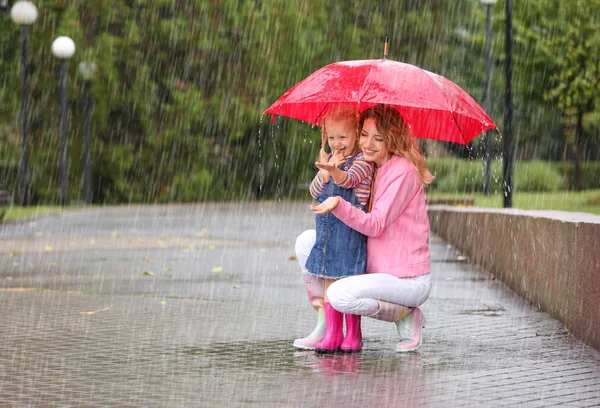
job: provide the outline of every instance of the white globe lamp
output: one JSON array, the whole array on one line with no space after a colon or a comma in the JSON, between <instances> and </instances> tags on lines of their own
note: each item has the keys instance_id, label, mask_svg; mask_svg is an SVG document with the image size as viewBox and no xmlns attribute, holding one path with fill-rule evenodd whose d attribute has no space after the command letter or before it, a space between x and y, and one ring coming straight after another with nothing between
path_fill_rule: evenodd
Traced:
<instances>
[{"instance_id":1,"label":"white globe lamp","mask_svg":"<svg viewBox=\"0 0 600 408\"><path fill-rule=\"evenodd\" d=\"M71 38L64 36L60 36L54 40L51 46L51 50L55 57L62 59L69 59L74 55L76 48L75 44Z\"/></svg>"}]
</instances>

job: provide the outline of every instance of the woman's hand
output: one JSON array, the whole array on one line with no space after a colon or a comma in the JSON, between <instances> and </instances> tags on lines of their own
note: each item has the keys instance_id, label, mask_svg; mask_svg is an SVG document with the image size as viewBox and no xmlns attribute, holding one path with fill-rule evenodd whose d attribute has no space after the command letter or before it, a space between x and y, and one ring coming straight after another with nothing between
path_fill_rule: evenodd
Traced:
<instances>
[{"instance_id":1,"label":"woman's hand","mask_svg":"<svg viewBox=\"0 0 600 408\"><path fill-rule=\"evenodd\" d=\"M339 205L340 201L340 197L336 196L334 197L330 197L318 205L312 205L309 207L313 212L315 214L326 214L332 212Z\"/></svg>"}]
</instances>

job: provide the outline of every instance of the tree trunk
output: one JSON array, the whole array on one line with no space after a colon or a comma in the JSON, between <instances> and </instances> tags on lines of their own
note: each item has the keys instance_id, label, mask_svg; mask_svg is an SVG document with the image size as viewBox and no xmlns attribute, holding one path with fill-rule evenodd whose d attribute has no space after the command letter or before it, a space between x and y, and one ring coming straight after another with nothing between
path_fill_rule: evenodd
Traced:
<instances>
[{"instance_id":1,"label":"tree trunk","mask_svg":"<svg viewBox=\"0 0 600 408\"><path fill-rule=\"evenodd\" d=\"M581 176L581 163L583 146L582 127L582 109L580 106L577 113L576 136L575 146L576 150L575 155L575 162L574 185L575 191L582 191Z\"/></svg>"},{"instance_id":2,"label":"tree trunk","mask_svg":"<svg viewBox=\"0 0 600 408\"><path fill-rule=\"evenodd\" d=\"M569 167L570 160L569 156L570 148L568 141L565 141L565 143L562 160L563 160L564 168L563 174L564 184L566 190L570 190L571 186L570 185L570 171Z\"/></svg>"}]
</instances>

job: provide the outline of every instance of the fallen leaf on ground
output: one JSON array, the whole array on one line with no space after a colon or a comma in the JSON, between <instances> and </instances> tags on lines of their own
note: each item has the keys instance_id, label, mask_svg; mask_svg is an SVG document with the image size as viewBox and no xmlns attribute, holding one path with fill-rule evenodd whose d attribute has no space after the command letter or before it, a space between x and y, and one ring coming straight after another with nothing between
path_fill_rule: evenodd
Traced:
<instances>
[{"instance_id":1,"label":"fallen leaf on ground","mask_svg":"<svg viewBox=\"0 0 600 408\"><path fill-rule=\"evenodd\" d=\"M223 267L219 267L221 266L217 267L216 267L212 269L212 272L219 273L217 272L221 272L223 271Z\"/></svg>"},{"instance_id":2,"label":"fallen leaf on ground","mask_svg":"<svg viewBox=\"0 0 600 408\"><path fill-rule=\"evenodd\" d=\"M149 263L153 262L153 260L149 258L145 258L144 261L144 262Z\"/></svg>"},{"instance_id":3,"label":"fallen leaf on ground","mask_svg":"<svg viewBox=\"0 0 600 408\"><path fill-rule=\"evenodd\" d=\"M154 276L154 273L151 271L145 271L144 270L143 275L150 276Z\"/></svg>"},{"instance_id":4,"label":"fallen leaf on ground","mask_svg":"<svg viewBox=\"0 0 600 408\"><path fill-rule=\"evenodd\" d=\"M14 252L10 252L9 255L10 257L14 257L18 255L19 253L20 252L12 251Z\"/></svg>"},{"instance_id":5,"label":"fallen leaf on ground","mask_svg":"<svg viewBox=\"0 0 600 408\"><path fill-rule=\"evenodd\" d=\"M13 287L9 288L0 288L0 291L5 292L30 292L39 290L38 288L28 287Z\"/></svg>"},{"instance_id":6,"label":"fallen leaf on ground","mask_svg":"<svg viewBox=\"0 0 600 408\"><path fill-rule=\"evenodd\" d=\"M105 307L107 308L99 309L94 311L90 311L80 312L82 315L91 315L99 312L106 311L110 309L110 307Z\"/></svg>"},{"instance_id":7,"label":"fallen leaf on ground","mask_svg":"<svg viewBox=\"0 0 600 408\"><path fill-rule=\"evenodd\" d=\"M44 251L49 252L53 250L54 249L50 246L45 246L44 249Z\"/></svg>"},{"instance_id":8,"label":"fallen leaf on ground","mask_svg":"<svg viewBox=\"0 0 600 408\"><path fill-rule=\"evenodd\" d=\"M208 228L201 228L199 232L196 234L194 234L198 237L203 237L207 236L207 234L209 230Z\"/></svg>"},{"instance_id":9,"label":"fallen leaf on ground","mask_svg":"<svg viewBox=\"0 0 600 408\"><path fill-rule=\"evenodd\" d=\"M291 261L297 261L297 257L295 256L290 256L289 259Z\"/></svg>"}]
</instances>

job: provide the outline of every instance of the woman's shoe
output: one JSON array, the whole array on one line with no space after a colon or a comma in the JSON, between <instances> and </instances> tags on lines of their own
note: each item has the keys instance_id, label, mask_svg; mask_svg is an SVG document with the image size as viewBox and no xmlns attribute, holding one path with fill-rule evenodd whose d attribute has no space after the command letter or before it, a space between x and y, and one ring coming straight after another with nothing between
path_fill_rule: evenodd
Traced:
<instances>
[{"instance_id":1,"label":"woman's shoe","mask_svg":"<svg viewBox=\"0 0 600 408\"><path fill-rule=\"evenodd\" d=\"M397 322L396 323L398 333L400 336L400 342L396 344L395 349L396 352L408 352L417 350L420 347L422 338L422 328L424 324L424 318L423 314L419 308L412 308L411 313L403 319Z\"/></svg>"},{"instance_id":2,"label":"woman's shoe","mask_svg":"<svg viewBox=\"0 0 600 408\"><path fill-rule=\"evenodd\" d=\"M315 345L315 351L319 353L332 353L337 352L344 339L342 327L343 325L343 314L334 309L328 301L323 305L325 306L326 330L326 335L324 340Z\"/></svg>"},{"instance_id":3,"label":"woman's shoe","mask_svg":"<svg viewBox=\"0 0 600 408\"><path fill-rule=\"evenodd\" d=\"M360 352L362 347L361 319L360 315L349 314L345 314L346 326L346 334L343 342L340 347L341 352L347 353L351 353Z\"/></svg>"}]
</instances>

